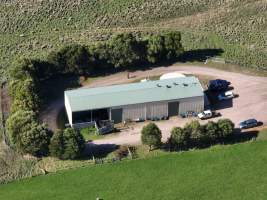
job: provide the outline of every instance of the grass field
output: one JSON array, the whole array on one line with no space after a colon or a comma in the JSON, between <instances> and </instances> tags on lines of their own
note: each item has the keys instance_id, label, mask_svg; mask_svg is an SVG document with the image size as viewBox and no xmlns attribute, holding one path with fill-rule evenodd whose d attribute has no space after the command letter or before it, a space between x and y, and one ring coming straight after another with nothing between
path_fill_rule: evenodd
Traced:
<instances>
[{"instance_id":1,"label":"grass field","mask_svg":"<svg viewBox=\"0 0 267 200\"><path fill-rule=\"evenodd\" d=\"M216 146L207 150L193 151L177 154L173 154L161 156L144 160L128 161L115 164L109 164L98 166L87 167L73 170L69 170L12 183L0 186L0 199L18 200L53 199L61 200L76 199L95 199L99 197L103 199L158 199L162 200L179 199L243 199L267 199L267 177L264 175L267 173L266 162L267 143L263 141L260 142L252 142L227 146Z\"/></svg>"},{"instance_id":2,"label":"grass field","mask_svg":"<svg viewBox=\"0 0 267 200\"><path fill-rule=\"evenodd\" d=\"M15 1L6 1L0 5L1 12L0 15L0 65L2 70L8 69L14 59L25 56L44 58L50 51L58 49L64 45L74 43L78 43L88 45L93 41L98 40L104 40L110 37L113 33L122 32L131 32L140 33L155 32L167 30L180 30L182 33L182 41L186 50L193 50L193 55L192 60L203 61L203 56L210 55L221 56L235 63L251 68L266 70L267 62L266 64L267 24L266 20L267 14L267 4L265 0L245 0L241 1L235 0L228 1L224 0L160 0L156 1L152 0L81 0L77 1L67 0L49 1L47 0L34 2L30 1L13 0ZM221 53L214 53L211 49L222 49Z\"/></svg>"}]
</instances>

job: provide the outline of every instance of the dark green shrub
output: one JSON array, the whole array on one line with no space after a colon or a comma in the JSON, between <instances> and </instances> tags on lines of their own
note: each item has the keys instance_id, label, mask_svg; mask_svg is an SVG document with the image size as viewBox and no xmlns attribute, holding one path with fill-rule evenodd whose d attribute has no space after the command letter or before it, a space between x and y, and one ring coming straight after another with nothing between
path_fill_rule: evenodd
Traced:
<instances>
[{"instance_id":1,"label":"dark green shrub","mask_svg":"<svg viewBox=\"0 0 267 200\"><path fill-rule=\"evenodd\" d=\"M161 143L162 134L161 131L156 124L152 123L147 124L149 125L144 126L141 132L141 139L142 143L149 146L149 151L151 151L152 146L154 147L158 147Z\"/></svg>"},{"instance_id":2,"label":"dark green shrub","mask_svg":"<svg viewBox=\"0 0 267 200\"><path fill-rule=\"evenodd\" d=\"M219 121L218 119L217 125L218 123L219 132L219 136L221 139L225 138L229 136L233 133L234 129L234 124L231 120L227 119L220 119Z\"/></svg>"},{"instance_id":3,"label":"dark green shrub","mask_svg":"<svg viewBox=\"0 0 267 200\"><path fill-rule=\"evenodd\" d=\"M210 142L215 142L219 137L219 128L217 123L212 121L209 121L205 126L204 128L207 136L208 136Z\"/></svg>"},{"instance_id":4,"label":"dark green shrub","mask_svg":"<svg viewBox=\"0 0 267 200\"><path fill-rule=\"evenodd\" d=\"M50 152L52 156L57 157L61 159L76 159L80 157L81 157L85 147L85 141L83 137L80 133L80 132L72 128L68 128L63 131L59 131L52 136L51 141L49 148Z\"/></svg>"},{"instance_id":5,"label":"dark green shrub","mask_svg":"<svg viewBox=\"0 0 267 200\"><path fill-rule=\"evenodd\" d=\"M23 149L23 153L28 153L35 156L44 156L48 155L49 151L49 148L48 148L50 141L50 139L52 135L51 131L48 130L47 126L39 124L35 122L33 122L30 127L30 129L20 135Z\"/></svg>"},{"instance_id":6,"label":"dark green shrub","mask_svg":"<svg viewBox=\"0 0 267 200\"><path fill-rule=\"evenodd\" d=\"M42 156L47 155L48 151L48 147L50 140L51 136L51 132L49 131L45 125L41 125L36 122L35 114L31 111L27 111L19 110L13 114L7 119L6 126L10 141L12 146L13 146L19 151L23 153L27 153L31 154L35 156Z\"/></svg>"},{"instance_id":7,"label":"dark green shrub","mask_svg":"<svg viewBox=\"0 0 267 200\"><path fill-rule=\"evenodd\" d=\"M61 158L64 152L64 140L63 131L61 130L59 130L55 132L52 137L50 142L49 149L50 155L54 157Z\"/></svg>"},{"instance_id":8,"label":"dark green shrub","mask_svg":"<svg viewBox=\"0 0 267 200\"><path fill-rule=\"evenodd\" d=\"M12 99L11 112L13 113L20 110L31 110L37 112L38 112L40 104L40 100L38 94L38 90L37 85L31 77L28 78L24 80L11 80L9 83L9 91Z\"/></svg>"},{"instance_id":9,"label":"dark green shrub","mask_svg":"<svg viewBox=\"0 0 267 200\"><path fill-rule=\"evenodd\" d=\"M203 133L203 128L197 120L195 120L191 122L186 124L184 128L184 131L188 134L190 135L190 139L191 143L193 146L197 146L201 145L201 143L205 136Z\"/></svg>"},{"instance_id":10,"label":"dark green shrub","mask_svg":"<svg viewBox=\"0 0 267 200\"><path fill-rule=\"evenodd\" d=\"M32 111L28 111L20 110L11 115L7 120L6 124L6 128L8 133L9 140L11 144L16 146L19 149L23 148L22 147L22 143L20 135L30 129L31 125L32 122L35 121L35 115Z\"/></svg>"},{"instance_id":11,"label":"dark green shrub","mask_svg":"<svg viewBox=\"0 0 267 200\"><path fill-rule=\"evenodd\" d=\"M170 142L172 146L179 148L183 148L187 147L190 141L190 136L189 132L183 130L182 128L178 127L174 127L171 131Z\"/></svg>"}]
</instances>

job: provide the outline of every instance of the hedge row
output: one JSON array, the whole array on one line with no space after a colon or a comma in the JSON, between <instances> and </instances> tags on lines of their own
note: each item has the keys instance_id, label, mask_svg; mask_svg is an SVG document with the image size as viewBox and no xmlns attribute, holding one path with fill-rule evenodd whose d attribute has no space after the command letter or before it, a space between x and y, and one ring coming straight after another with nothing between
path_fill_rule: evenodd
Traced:
<instances>
[{"instance_id":1,"label":"hedge row","mask_svg":"<svg viewBox=\"0 0 267 200\"><path fill-rule=\"evenodd\" d=\"M221 119L217 122L209 121L206 125L202 125L196 120L186 124L183 128L179 127L174 127L171 131L171 135L167 142L171 148L177 149L176 150L193 148L198 147L202 147L209 146L216 143L225 141L228 137L232 135L234 130L234 124L231 120L227 119ZM152 123L147 124L149 125L144 126L141 132L141 140L143 144L148 145L150 151L152 146L157 147L161 146L161 141L162 135L161 131L156 124Z\"/></svg>"}]
</instances>

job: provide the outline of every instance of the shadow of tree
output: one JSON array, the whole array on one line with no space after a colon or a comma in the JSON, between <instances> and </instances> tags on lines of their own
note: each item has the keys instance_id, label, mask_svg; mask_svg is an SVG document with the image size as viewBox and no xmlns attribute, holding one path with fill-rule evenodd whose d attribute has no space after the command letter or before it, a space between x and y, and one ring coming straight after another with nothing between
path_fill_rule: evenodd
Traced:
<instances>
[{"instance_id":1,"label":"shadow of tree","mask_svg":"<svg viewBox=\"0 0 267 200\"><path fill-rule=\"evenodd\" d=\"M220 145L234 144L241 143L253 140L257 138L259 131L255 130L250 130L241 132L241 130L237 128L237 129L234 130L233 134L229 136L226 138L211 142L201 143L197 144L199 145L194 144L190 144L187 146L180 148L176 148L171 146L169 142L164 143L160 148L165 151L177 152L182 151L187 151L187 150L196 148L199 149L203 149L208 148L215 145L222 144Z\"/></svg>"},{"instance_id":2,"label":"shadow of tree","mask_svg":"<svg viewBox=\"0 0 267 200\"><path fill-rule=\"evenodd\" d=\"M241 130L239 129L235 129L234 134L233 134L227 138L226 139L224 142L224 144L231 144L240 143L252 140L252 139L256 139L258 135L259 131L255 130L250 130L241 132Z\"/></svg>"},{"instance_id":3,"label":"shadow of tree","mask_svg":"<svg viewBox=\"0 0 267 200\"><path fill-rule=\"evenodd\" d=\"M197 50L192 50L184 52L179 58L167 61L163 61L155 64L147 63L148 62L141 63L137 63L132 66L127 68L97 67L94 72L90 74L90 77L98 77L102 76L103 77L114 74L119 72L123 72L127 71L132 72L138 70L146 70L164 66L167 67L177 62L182 62L205 61L207 57L219 56L223 53L223 49L195 49ZM43 105L47 104L55 99L62 98L64 94L64 90L72 88L77 88L81 86L79 80L79 76L70 74L64 75L56 75L48 79L43 81L40 88L41 94L43 101Z\"/></svg>"},{"instance_id":4,"label":"shadow of tree","mask_svg":"<svg viewBox=\"0 0 267 200\"><path fill-rule=\"evenodd\" d=\"M211 57L220 56L224 52L223 49L197 49L193 50L187 51L179 58L179 61L184 62L193 62L197 61L200 62L204 62L207 58Z\"/></svg>"},{"instance_id":5,"label":"shadow of tree","mask_svg":"<svg viewBox=\"0 0 267 200\"><path fill-rule=\"evenodd\" d=\"M113 152L119 148L119 145L113 144L95 144L90 142L86 144L86 146L84 154L87 158L92 158L92 157L100 159L101 158L105 158L109 153Z\"/></svg>"}]
</instances>

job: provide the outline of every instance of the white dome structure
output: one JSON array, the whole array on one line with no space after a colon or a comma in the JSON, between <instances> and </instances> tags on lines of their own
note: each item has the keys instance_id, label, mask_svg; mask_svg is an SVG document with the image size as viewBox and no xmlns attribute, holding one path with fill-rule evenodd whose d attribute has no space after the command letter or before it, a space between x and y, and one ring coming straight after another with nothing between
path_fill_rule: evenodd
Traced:
<instances>
[{"instance_id":1,"label":"white dome structure","mask_svg":"<svg viewBox=\"0 0 267 200\"><path fill-rule=\"evenodd\" d=\"M167 73L162 75L160 78L160 80L170 79L175 78L180 78L187 77L185 75L179 72L170 72L172 73Z\"/></svg>"}]
</instances>

